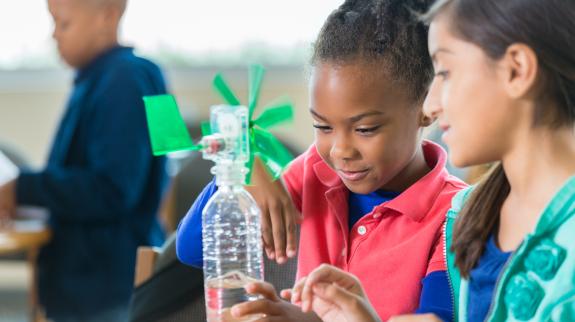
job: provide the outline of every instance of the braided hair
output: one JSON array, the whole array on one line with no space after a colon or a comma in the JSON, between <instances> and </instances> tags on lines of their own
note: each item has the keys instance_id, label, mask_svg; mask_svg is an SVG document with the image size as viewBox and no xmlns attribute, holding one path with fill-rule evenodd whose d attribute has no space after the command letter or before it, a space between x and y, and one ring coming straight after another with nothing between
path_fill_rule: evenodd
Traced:
<instances>
[{"instance_id":1,"label":"braided hair","mask_svg":"<svg viewBox=\"0 0 575 322\"><path fill-rule=\"evenodd\" d=\"M419 21L418 14L427 11L433 0L346 0L339 8L332 12L323 26L315 44L311 64L315 65L324 62L339 64L362 62L380 64L388 73L388 77L406 87L409 91L410 96L416 102L423 102L433 75L433 66L428 53L427 42L427 27Z\"/></svg>"}]
</instances>

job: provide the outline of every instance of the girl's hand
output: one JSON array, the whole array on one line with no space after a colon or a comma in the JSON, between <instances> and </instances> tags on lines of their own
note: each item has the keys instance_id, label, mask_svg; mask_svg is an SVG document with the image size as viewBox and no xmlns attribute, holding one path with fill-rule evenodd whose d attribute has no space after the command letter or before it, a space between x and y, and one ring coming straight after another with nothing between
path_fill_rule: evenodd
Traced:
<instances>
[{"instance_id":1,"label":"girl's hand","mask_svg":"<svg viewBox=\"0 0 575 322\"><path fill-rule=\"evenodd\" d=\"M313 298L313 292L312 287L318 283L334 283L349 292L359 297L364 298L366 297L363 289L359 280L353 275L328 264L322 264L308 275L308 276L301 279L293 286L291 302L293 303L302 302L302 307L307 310L310 310L309 300Z\"/></svg>"},{"instance_id":2,"label":"girl's hand","mask_svg":"<svg viewBox=\"0 0 575 322\"><path fill-rule=\"evenodd\" d=\"M248 293L261 295L263 299L243 303L233 306L231 310L232 316L238 318L251 315L265 315L256 321L258 322L271 321L292 321L302 322L309 321L320 322L319 318L313 313L303 313L300 308L288 302L281 300L276 293L275 288L271 284L264 282L248 284L245 288Z\"/></svg>"},{"instance_id":3,"label":"girl's hand","mask_svg":"<svg viewBox=\"0 0 575 322\"><path fill-rule=\"evenodd\" d=\"M432 314L416 314L414 315L405 315L392 317L388 322L441 322L443 321L436 316Z\"/></svg>"},{"instance_id":4,"label":"girl's hand","mask_svg":"<svg viewBox=\"0 0 575 322\"><path fill-rule=\"evenodd\" d=\"M269 259L274 260L279 264L285 263L288 258L292 258L296 255L297 243L296 225L301 221L301 215L298 211L293 203L289 194L283 184L280 180L273 181L261 162L257 157L254 162L252 177L253 186L246 187L246 190L253 196L261 210L262 214L261 222L262 228L262 237L265 251Z\"/></svg>"},{"instance_id":5,"label":"girl's hand","mask_svg":"<svg viewBox=\"0 0 575 322\"><path fill-rule=\"evenodd\" d=\"M349 322L358 322L381 321L366 297L359 281L356 277L332 266L323 264L306 277L297 282L292 291L291 298L293 304L301 305L302 311L306 312L313 311L324 321Z\"/></svg>"}]
</instances>

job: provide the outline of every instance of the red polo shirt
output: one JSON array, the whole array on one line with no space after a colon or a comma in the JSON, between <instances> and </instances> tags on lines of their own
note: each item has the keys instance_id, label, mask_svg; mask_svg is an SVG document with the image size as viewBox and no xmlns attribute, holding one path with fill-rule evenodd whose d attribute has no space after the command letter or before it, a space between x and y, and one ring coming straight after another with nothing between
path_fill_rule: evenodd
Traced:
<instances>
[{"instance_id":1,"label":"red polo shirt","mask_svg":"<svg viewBox=\"0 0 575 322\"><path fill-rule=\"evenodd\" d=\"M314 145L294 161L284 176L284 181L296 205L303 215L298 260L298 278L308 274L322 263L334 265L357 276L361 282L372 304L381 318L385 320L394 315L413 312L417 309L421 290L421 281L429 272L446 269L442 248L441 229L452 198L465 184L445 170L446 152L439 146L426 140L423 144L424 155L431 171L397 197L374 208L372 212L360 219L350 231L348 227L348 190L339 177L320 157Z\"/></svg>"}]
</instances>

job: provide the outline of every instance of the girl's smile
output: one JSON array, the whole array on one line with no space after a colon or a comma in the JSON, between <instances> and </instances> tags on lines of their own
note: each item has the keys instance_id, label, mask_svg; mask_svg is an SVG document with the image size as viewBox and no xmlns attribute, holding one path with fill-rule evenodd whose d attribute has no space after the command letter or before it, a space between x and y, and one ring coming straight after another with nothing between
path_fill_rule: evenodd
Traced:
<instances>
[{"instance_id":1,"label":"girl's smile","mask_svg":"<svg viewBox=\"0 0 575 322\"><path fill-rule=\"evenodd\" d=\"M369 169L362 170L356 171L343 170L339 169L341 170L337 170L338 175L345 181L349 181L354 182L360 181L367 177L368 173L369 173Z\"/></svg>"}]
</instances>

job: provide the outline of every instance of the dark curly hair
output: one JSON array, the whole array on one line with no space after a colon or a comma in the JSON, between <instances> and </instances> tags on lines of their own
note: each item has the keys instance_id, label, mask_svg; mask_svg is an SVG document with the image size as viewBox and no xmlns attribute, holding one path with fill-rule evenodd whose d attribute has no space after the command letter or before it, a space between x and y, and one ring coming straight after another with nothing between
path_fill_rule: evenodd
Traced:
<instances>
[{"instance_id":1,"label":"dark curly hair","mask_svg":"<svg viewBox=\"0 0 575 322\"><path fill-rule=\"evenodd\" d=\"M414 101L422 103L433 76L433 66L428 53L427 42L427 26L420 22L418 14L427 11L434 0L347 0L339 8L332 12L323 26L315 44L311 64L315 65L322 62L342 64L361 62L380 64L388 72L388 76L406 87Z\"/></svg>"}]
</instances>

